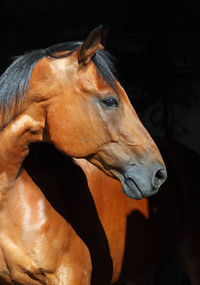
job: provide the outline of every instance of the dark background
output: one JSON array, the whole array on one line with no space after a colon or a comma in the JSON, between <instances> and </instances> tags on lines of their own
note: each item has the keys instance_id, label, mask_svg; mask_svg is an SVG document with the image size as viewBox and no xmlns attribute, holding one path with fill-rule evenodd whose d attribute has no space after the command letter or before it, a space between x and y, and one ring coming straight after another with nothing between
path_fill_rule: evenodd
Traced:
<instances>
[{"instance_id":1,"label":"dark background","mask_svg":"<svg viewBox=\"0 0 200 285\"><path fill-rule=\"evenodd\" d=\"M10 58L22 54L28 50L47 47L52 44L73 40L84 40L92 29L101 24L105 25L108 29L107 49L116 57L116 64L119 79L126 90L133 104L141 119L151 134L178 140L200 153L200 136L199 132L200 116L200 48L200 15L197 3L193 0L167 1L136 0L132 1L124 0L119 1L99 0L81 1L73 0L69 1L41 0L1 0L0 5L0 68L1 74L11 62ZM157 277L157 284L188 284L182 271L178 266L173 256L169 256L158 270Z\"/></svg>"}]
</instances>

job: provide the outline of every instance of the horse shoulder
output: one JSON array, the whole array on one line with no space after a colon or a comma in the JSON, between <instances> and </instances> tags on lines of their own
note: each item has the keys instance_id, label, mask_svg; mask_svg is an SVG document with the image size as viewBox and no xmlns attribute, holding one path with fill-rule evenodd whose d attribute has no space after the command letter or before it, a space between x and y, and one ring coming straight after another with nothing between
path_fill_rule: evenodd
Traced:
<instances>
[{"instance_id":1,"label":"horse shoulder","mask_svg":"<svg viewBox=\"0 0 200 285\"><path fill-rule=\"evenodd\" d=\"M77 262L79 253L83 256L88 254L87 248L73 230L71 226L56 212L41 192L28 175L23 168L15 184L10 191L7 201L7 207L2 210L0 214L0 227L1 231L0 238L0 246L2 250L0 261L2 260L1 275L5 275L5 270L8 270L7 274L13 280L20 282L30 282L27 284L38 284L35 280L42 284L47 284L52 279L59 280L67 276L73 263ZM73 256L75 251L78 256ZM66 270L63 269L65 264ZM5 269L5 264L7 265Z\"/></svg>"}]
</instances>

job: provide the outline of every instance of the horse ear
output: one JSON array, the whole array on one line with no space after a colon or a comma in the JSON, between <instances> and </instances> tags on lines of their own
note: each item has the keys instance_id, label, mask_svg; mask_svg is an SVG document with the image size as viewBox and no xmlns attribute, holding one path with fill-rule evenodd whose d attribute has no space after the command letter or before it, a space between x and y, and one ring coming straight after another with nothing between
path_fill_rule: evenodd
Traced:
<instances>
[{"instance_id":1,"label":"horse ear","mask_svg":"<svg viewBox=\"0 0 200 285\"><path fill-rule=\"evenodd\" d=\"M103 25L100 25L91 32L85 41L82 45L79 54L78 59L79 63L87 64L99 48L102 48L101 42L104 35Z\"/></svg>"}]
</instances>

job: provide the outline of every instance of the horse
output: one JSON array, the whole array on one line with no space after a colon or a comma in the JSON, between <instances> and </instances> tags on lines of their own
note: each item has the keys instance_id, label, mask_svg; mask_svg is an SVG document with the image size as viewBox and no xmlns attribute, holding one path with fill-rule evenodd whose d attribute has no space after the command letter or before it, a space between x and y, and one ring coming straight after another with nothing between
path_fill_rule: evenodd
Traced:
<instances>
[{"instance_id":1,"label":"horse","mask_svg":"<svg viewBox=\"0 0 200 285\"><path fill-rule=\"evenodd\" d=\"M88 220L93 213L99 226L95 229L97 236L105 241L99 251L97 242L91 253L88 246L90 238L84 233L86 237L86 242L74 225L63 215L57 212L45 196L46 191L37 179L37 173L33 174L29 165L32 144L42 143L52 145L63 154L66 160L70 158L85 159L111 178L117 179L121 183L123 195L135 199L141 199L157 193L167 176L166 168L158 148L140 121L125 92L115 75L109 54L104 48L102 41L105 33L101 25L91 32L84 42L69 42L30 52L17 58L3 74L0 79L0 183L0 272L1 284L90 284L92 272L97 276L99 272L103 273L104 269L97 266L98 254L103 251L110 276L112 265L112 259L108 250L109 246L93 203L86 212ZM70 169L54 165L56 176L52 173L52 178L44 170L43 177L47 188L55 182L53 195L57 196L61 188L71 195L77 192L78 196L76 212L83 205L80 200L82 194L68 183ZM38 166L38 170L42 170L43 160L38 164L33 160L31 164ZM71 210L75 205L65 203L69 216ZM88 229L87 219L77 227ZM81 178L81 188L83 193L87 182ZM50 165L57 162L49 152ZM61 205L64 197L59 197ZM92 199L88 191L88 200Z\"/></svg>"}]
</instances>

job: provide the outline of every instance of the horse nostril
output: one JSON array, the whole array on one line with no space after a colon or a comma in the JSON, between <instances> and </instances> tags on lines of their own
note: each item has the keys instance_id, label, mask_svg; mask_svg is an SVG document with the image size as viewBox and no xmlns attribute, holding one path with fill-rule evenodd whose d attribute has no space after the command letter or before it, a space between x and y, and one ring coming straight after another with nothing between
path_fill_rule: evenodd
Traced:
<instances>
[{"instance_id":1,"label":"horse nostril","mask_svg":"<svg viewBox=\"0 0 200 285\"><path fill-rule=\"evenodd\" d=\"M167 174L165 170L163 169L159 169L156 173L156 175L155 173L156 178L161 179L166 179L166 174Z\"/></svg>"},{"instance_id":2,"label":"horse nostril","mask_svg":"<svg viewBox=\"0 0 200 285\"><path fill-rule=\"evenodd\" d=\"M164 169L160 169L156 171L152 181L153 190L156 190L163 184L167 177L167 171Z\"/></svg>"}]
</instances>

